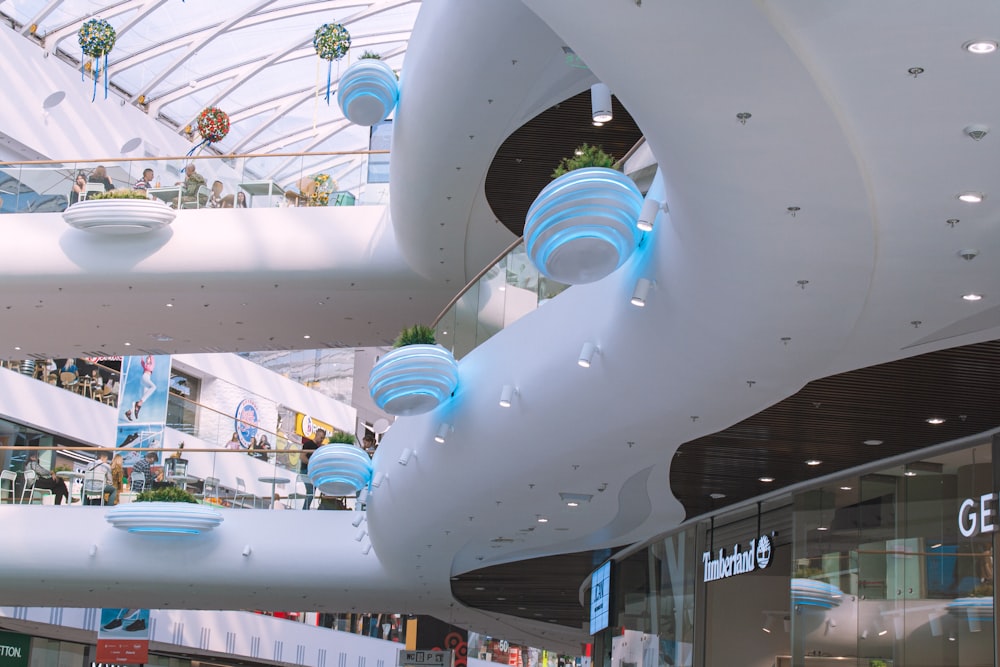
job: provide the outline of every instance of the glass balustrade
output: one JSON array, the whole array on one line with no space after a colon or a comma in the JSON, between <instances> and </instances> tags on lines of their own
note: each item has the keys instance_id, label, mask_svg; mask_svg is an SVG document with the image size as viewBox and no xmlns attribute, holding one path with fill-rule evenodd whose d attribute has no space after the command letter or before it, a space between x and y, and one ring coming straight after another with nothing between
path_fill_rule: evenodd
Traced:
<instances>
[{"instance_id":1,"label":"glass balustrade","mask_svg":"<svg viewBox=\"0 0 1000 667\"><path fill-rule=\"evenodd\" d=\"M33 492L24 475L32 452L38 453L38 464L64 481L71 500L83 501L84 478L103 452L112 464L116 455L122 455L123 479L117 487L118 502L130 502L143 490L172 486L188 490L201 502L236 508L269 508L354 509L355 497L326 497L301 473L302 439L293 409L220 379L200 380L175 369L171 375L165 425L125 425L112 447L97 447L0 419L0 468L4 475L0 489L0 504L51 504L56 500L50 482L43 480ZM3 370L28 376L51 387L38 387L42 401L46 391L66 391L117 410L121 379L119 357L83 359L11 360L0 362ZM224 413L198 401L200 392L241 396L278 418L275 430L237 421L232 413ZM145 480L132 476L137 462L153 454ZM109 409L107 419L116 419Z\"/></svg>"},{"instance_id":2,"label":"glass balustrade","mask_svg":"<svg viewBox=\"0 0 1000 667\"><path fill-rule=\"evenodd\" d=\"M455 298L434 322L437 342L452 351L458 360L503 329L562 292L568 285L557 283L540 274L528 258L523 241L519 239L502 254L499 259L484 270Z\"/></svg>"},{"instance_id":3,"label":"glass balustrade","mask_svg":"<svg viewBox=\"0 0 1000 667\"><path fill-rule=\"evenodd\" d=\"M209 155L102 159L71 161L44 160L19 162L0 162L0 213L62 212L71 204L109 189L120 190L134 189L137 183L144 183L148 196L182 209L337 206L388 204L388 184L367 182L368 161L386 158L387 151L355 151L330 153L281 153L226 156ZM189 181L186 171L190 165L200 177Z\"/></svg>"}]
</instances>

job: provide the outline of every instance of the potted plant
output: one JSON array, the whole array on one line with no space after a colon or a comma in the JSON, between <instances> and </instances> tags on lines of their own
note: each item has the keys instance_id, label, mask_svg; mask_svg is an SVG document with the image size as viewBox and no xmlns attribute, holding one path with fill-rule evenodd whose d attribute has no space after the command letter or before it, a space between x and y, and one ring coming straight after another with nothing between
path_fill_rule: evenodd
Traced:
<instances>
[{"instance_id":1,"label":"potted plant","mask_svg":"<svg viewBox=\"0 0 1000 667\"><path fill-rule=\"evenodd\" d=\"M119 235L144 233L160 229L170 224L176 216L176 212L160 200L148 198L146 192L141 190L121 189L91 195L88 199L69 206L62 214L65 222L76 229L98 233Z\"/></svg>"},{"instance_id":2,"label":"potted plant","mask_svg":"<svg viewBox=\"0 0 1000 667\"><path fill-rule=\"evenodd\" d=\"M641 235L636 225L643 202L643 196L633 181L620 172L611 168L615 160L600 147L584 143L572 155L563 158L553 171L554 180L540 192L527 213L524 234L527 254L538 270L546 277L565 284L581 284L599 280L620 267L637 248Z\"/></svg>"},{"instance_id":3,"label":"potted plant","mask_svg":"<svg viewBox=\"0 0 1000 667\"><path fill-rule=\"evenodd\" d=\"M116 505L109 509L105 518L113 526L131 533L167 535L198 535L209 531L223 522L223 516L216 510L208 506L199 504L197 498L185 490L177 487L168 486L143 491L136 497L135 502Z\"/></svg>"},{"instance_id":4,"label":"potted plant","mask_svg":"<svg viewBox=\"0 0 1000 667\"><path fill-rule=\"evenodd\" d=\"M372 369L369 379L369 390L374 401L384 411L397 416L405 416L421 414L434 409L452 395L458 385L458 365L451 352L436 344L433 328L416 325L403 330L397 338L392 351L381 357Z\"/></svg>"},{"instance_id":5,"label":"potted plant","mask_svg":"<svg viewBox=\"0 0 1000 667\"><path fill-rule=\"evenodd\" d=\"M388 117L397 104L399 96L399 84L397 76L390 66L381 60L381 56L371 51L365 51L359 59L349 67L341 76L337 94L337 102L345 117L356 125L372 126Z\"/></svg>"}]
</instances>

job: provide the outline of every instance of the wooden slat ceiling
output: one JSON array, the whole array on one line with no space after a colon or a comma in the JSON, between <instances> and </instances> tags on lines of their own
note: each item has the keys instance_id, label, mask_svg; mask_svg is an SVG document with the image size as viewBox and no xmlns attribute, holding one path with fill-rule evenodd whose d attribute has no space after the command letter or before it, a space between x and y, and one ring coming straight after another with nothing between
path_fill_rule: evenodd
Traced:
<instances>
[{"instance_id":1,"label":"wooden slat ceiling","mask_svg":"<svg viewBox=\"0 0 1000 667\"><path fill-rule=\"evenodd\" d=\"M517 236L522 236L526 213L535 197L552 180L551 174L563 157L572 156L575 148L584 143L599 145L616 160L622 158L641 138L642 134L635 122L616 98L612 99L613 120L602 127L594 127L591 121L590 89L548 109L520 128L503 143L495 156L487 175L485 185L486 198L498 220Z\"/></svg>"},{"instance_id":2,"label":"wooden slat ceiling","mask_svg":"<svg viewBox=\"0 0 1000 667\"><path fill-rule=\"evenodd\" d=\"M958 438L974 435L1000 426L1000 340L932 353L813 381L795 395L723 431L681 445L672 461L670 475L671 489L684 506L689 518L752 498L769 491ZM586 621L586 610L578 604L577 592L581 583L608 554L587 552L532 560L485 568L453 578L452 589L457 599L471 607L578 628ZM934 416L947 419L942 425L929 425L925 420ZM811 457L824 462L815 468L804 464ZM761 475L776 478L768 484L757 481ZM725 499L712 500L711 493L725 493ZM867 440L884 441L876 446L862 444Z\"/></svg>"}]
</instances>

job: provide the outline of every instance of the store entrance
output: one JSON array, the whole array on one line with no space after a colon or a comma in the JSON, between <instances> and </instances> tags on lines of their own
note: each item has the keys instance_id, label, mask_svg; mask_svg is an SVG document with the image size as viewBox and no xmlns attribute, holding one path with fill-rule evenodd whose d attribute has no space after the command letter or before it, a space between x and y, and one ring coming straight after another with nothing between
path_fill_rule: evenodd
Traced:
<instances>
[{"instance_id":1,"label":"store entrance","mask_svg":"<svg viewBox=\"0 0 1000 667\"><path fill-rule=\"evenodd\" d=\"M790 582L792 506L786 502L774 507L754 507L738 513L717 517L703 534L702 562L698 567L704 589L704 667L771 667L788 663L782 660L791 654Z\"/></svg>"}]
</instances>

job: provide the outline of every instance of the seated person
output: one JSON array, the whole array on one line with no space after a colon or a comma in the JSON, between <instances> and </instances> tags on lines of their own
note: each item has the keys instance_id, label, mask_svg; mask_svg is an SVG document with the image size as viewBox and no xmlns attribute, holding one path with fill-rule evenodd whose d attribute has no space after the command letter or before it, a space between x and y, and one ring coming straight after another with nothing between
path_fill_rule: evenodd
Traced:
<instances>
[{"instance_id":1,"label":"seated person","mask_svg":"<svg viewBox=\"0 0 1000 667\"><path fill-rule=\"evenodd\" d=\"M185 168L185 177L184 181L175 183L182 186L181 198L182 206L187 203L197 202L199 207L204 206L207 202L207 196L203 194L199 195L198 191L200 187L206 186L206 181L204 177L197 173L194 163L189 163Z\"/></svg>"},{"instance_id":2,"label":"seated person","mask_svg":"<svg viewBox=\"0 0 1000 667\"><path fill-rule=\"evenodd\" d=\"M114 190L114 186L107 174L106 169L103 165L98 165L88 178L87 181L91 183L98 183L103 184L105 192Z\"/></svg>"},{"instance_id":3,"label":"seated person","mask_svg":"<svg viewBox=\"0 0 1000 667\"><path fill-rule=\"evenodd\" d=\"M145 168L141 176L134 185L132 189L145 191L152 187L153 187L153 179L154 173L151 168Z\"/></svg>"},{"instance_id":4,"label":"seated person","mask_svg":"<svg viewBox=\"0 0 1000 667\"><path fill-rule=\"evenodd\" d=\"M241 191L237 195L235 205L236 208L248 208L247 201L245 193Z\"/></svg>"},{"instance_id":5,"label":"seated person","mask_svg":"<svg viewBox=\"0 0 1000 667\"><path fill-rule=\"evenodd\" d=\"M86 198L86 185L87 181L84 172L80 171L76 176L69 197L69 205L71 205Z\"/></svg>"},{"instance_id":6,"label":"seated person","mask_svg":"<svg viewBox=\"0 0 1000 667\"><path fill-rule=\"evenodd\" d=\"M213 183L207 206L210 208L233 208L234 199L233 195L223 195L223 185L221 181L216 180Z\"/></svg>"},{"instance_id":7,"label":"seated person","mask_svg":"<svg viewBox=\"0 0 1000 667\"><path fill-rule=\"evenodd\" d=\"M28 462L26 469L34 471L36 475L35 487L52 491L55 496L55 504L58 505L62 504L63 500L68 498L69 492L64 480L60 478L53 472L40 465L37 451L31 451L28 455Z\"/></svg>"}]
</instances>

